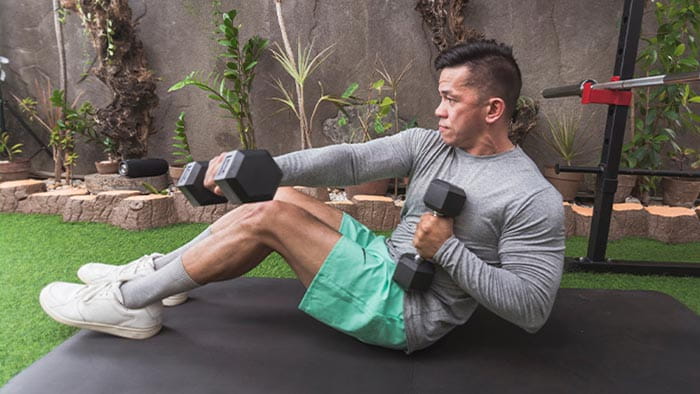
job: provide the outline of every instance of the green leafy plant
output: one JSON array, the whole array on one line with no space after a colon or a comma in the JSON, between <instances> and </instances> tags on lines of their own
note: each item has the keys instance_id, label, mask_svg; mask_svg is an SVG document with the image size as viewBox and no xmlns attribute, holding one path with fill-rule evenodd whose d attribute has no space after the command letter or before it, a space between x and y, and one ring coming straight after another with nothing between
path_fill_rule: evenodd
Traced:
<instances>
[{"instance_id":1,"label":"green leafy plant","mask_svg":"<svg viewBox=\"0 0 700 394\"><path fill-rule=\"evenodd\" d=\"M75 151L76 135L86 136L93 139L96 135L95 126L95 110L91 103L86 101L81 106L77 108L73 105L68 105L63 90L54 90L50 100L54 107L60 109L63 116L56 123L56 127L52 131L49 144L51 146L58 146L64 152L64 165L66 169L66 182L70 183L72 176L72 170L79 156Z\"/></svg>"},{"instance_id":2,"label":"green leafy plant","mask_svg":"<svg viewBox=\"0 0 700 394\"><path fill-rule=\"evenodd\" d=\"M360 85L356 82L352 82L335 103L344 105L339 107L343 114L338 121L339 126L344 126L348 124L348 118L347 105L356 108L356 118L359 124L359 130L352 130L351 141L359 131L362 141L369 141L375 136L380 136L389 131L397 132L409 124L401 125L398 102L398 90L401 82L411 67L413 62L409 62L397 76L392 75L381 60L381 67L374 70L381 78L371 83L363 97L355 95ZM393 119L391 116L393 111Z\"/></svg>"},{"instance_id":3,"label":"green leafy plant","mask_svg":"<svg viewBox=\"0 0 700 394\"><path fill-rule=\"evenodd\" d=\"M681 171L689 169L693 169L700 168L700 154L695 149L676 146L676 148L668 153L669 159L676 164L677 168Z\"/></svg>"},{"instance_id":4,"label":"green leafy plant","mask_svg":"<svg viewBox=\"0 0 700 394\"><path fill-rule=\"evenodd\" d=\"M299 122L301 149L312 148L311 137L313 121L320 104L326 101L334 101L333 96L324 94L322 83L318 82L320 93L311 113L307 116L305 96L305 85L310 76L328 57L332 52L332 45L313 55L313 43L304 49L298 41L297 44L296 61L294 54L291 50L283 50L277 43L273 51L273 57L293 80L296 94L294 96L284 85L279 78L274 81L274 85L283 97L272 97L273 100L283 103L295 116Z\"/></svg>"},{"instance_id":5,"label":"green leafy plant","mask_svg":"<svg viewBox=\"0 0 700 394\"><path fill-rule=\"evenodd\" d=\"M590 139L590 133L582 138L582 133L580 129L581 121L581 117L579 113L567 114L569 113L559 112L553 118L545 115L548 125L547 132L540 135L547 146L562 160L568 165L572 165L575 160L586 152L585 147Z\"/></svg>"},{"instance_id":6,"label":"green leafy plant","mask_svg":"<svg viewBox=\"0 0 700 394\"><path fill-rule=\"evenodd\" d=\"M164 195L168 195L170 191L166 188L162 190L158 190L156 187L151 184L147 182L143 182L142 185L149 193L150 194Z\"/></svg>"},{"instance_id":7,"label":"green leafy plant","mask_svg":"<svg viewBox=\"0 0 700 394\"><path fill-rule=\"evenodd\" d=\"M114 140L109 137L105 137L100 144L102 144L103 152L106 153L107 157L109 161L117 160L118 154L118 144Z\"/></svg>"},{"instance_id":8,"label":"green leafy plant","mask_svg":"<svg viewBox=\"0 0 700 394\"><path fill-rule=\"evenodd\" d=\"M689 103L700 103L700 98L688 84L676 84L635 90L633 128L633 136L624 149L630 158L630 164L635 167L654 169L661 169L663 162L661 152L669 143L677 151L677 136L683 132L700 133L700 116L690 108ZM658 26L654 36L641 38L648 44L639 55L638 64L642 73L648 76L695 71L700 66L697 40L700 29L700 4L695 0L666 0L654 2L654 12ZM643 177L642 188L647 190L655 188L654 177Z\"/></svg>"},{"instance_id":9,"label":"green leafy plant","mask_svg":"<svg viewBox=\"0 0 700 394\"><path fill-rule=\"evenodd\" d=\"M46 86L42 86L37 82L35 83L38 94L38 100L31 97L21 99L13 95L21 110L28 115L30 121L36 121L49 135L49 143L53 151L55 181L61 180L61 172L65 167L66 173L66 182L70 182L72 178L72 168L79 157L75 151L75 135L79 134L89 138L95 133L95 110L89 102L84 102L80 107L76 108L80 95L74 99L72 103L67 103L63 90L52 90L50 81L46 80Z\"/></svg>"},{"instance_id":10,"label":"green leafy plant","mask_svg":"<svg viewBox=\"0 0 700 394\"><path fill-rule=\"evenodd\" d=\"M6 155L9 161L13 161L16 155L22 153L23 144L19 143L12 145L9 143L10 138L10 134L7 132L2 132L0 135L0 152Z\"/></svg>"},{"instance_id":11,"label":"green leafy plant","mask_svg":"<svg viewBox=\"0 0 700 394\"><path fill-rule=\"evenodd\" d=\"M354 95L359 86L359 83L352 83L340 97L358 110L356 118L359 123L359 130L352 130L351 140L353 140L358 131L363 142L373 139L373 133L378 137L394 127L394 123L390 122L389 116L394 107L395 101L389 96L383 95L382 91L385 84L385 79L380 79L371 83L367 92L367 97L361 98ZM350 116L345 108L341 107L341 111L345 114L338 121L339 126L345 126L349 122L348 117Z\"/></svg>"},{"instance_id":12,"label":"green leafy plant","mask_svg":"<svg viewBox=\"0 0 700 394\"><path fill-rule=\"evenodd\" d=\"M237 14L236 9L221 14L222 22L218 25L219 33L223 36L217 42L227 49L220 57L227 59L226 68L222 74L213 72L204 77L202 72L193 72L169 88L168 92L176 91L188 86L194 86L208 93L208 97L217 102L219 107L229 112L231 118L237 122L239 136L242 149L254 149L256 146L253 122L250 105L250 92L258 60L270 42L258 36L253 36L244 44L243 48L240 47L239 38L240 25L234 25L233 22Z\"/></svg>"},{"instance_id":13,"label":"green leafy plant","mask_svg":"<svg viewBox=\"0 0 700 394\"><path fill-rule=\"evenodd\" d=\"M185 112L181 112L176 123L176 127L174 131L174 135L172 139L176 141L172 145L174 149L173 155L179 157L174 162L177 164L186 164L193 161L189 144L186 133L185 124Z\"/></svg>"}]
</instances>

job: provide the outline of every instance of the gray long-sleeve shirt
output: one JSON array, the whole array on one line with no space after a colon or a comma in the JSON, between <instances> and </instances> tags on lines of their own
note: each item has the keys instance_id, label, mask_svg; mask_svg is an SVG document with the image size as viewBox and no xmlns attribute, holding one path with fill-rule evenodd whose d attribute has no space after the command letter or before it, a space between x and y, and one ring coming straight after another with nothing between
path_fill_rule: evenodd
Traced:
<instances>
[{"instance_id":1,"label":"gray long-sleeve shirt","mask_svg":"<svg viewBox=\"0 0 700 394\"><path fill-rule=\"evenodd\" d=\"M424 292L407 292L404 301L404 315L409 353L429 346L457 326L466 322L479 304L529 332L535 332L544 324L550 313L561 279L564 251L564 217L561 196L541 175L535 164L519 147L496 155L476 156L443 143L437 130L410 129L392 136L378 139L362 144L344 144L290 153L276 158L284 173L283 184L312 186L349 185L376 179L409 176L410 181L400 223L387 241L389 252L395 260L404 253L417 253L412 243L416 226L422 214L430 210L423 204L423 197L431 180L438 177L464 189L467 197L464 208L454 222L454 235L443 244L434 257L436 273L430 289Z\"/></svg>"}]
</instances>

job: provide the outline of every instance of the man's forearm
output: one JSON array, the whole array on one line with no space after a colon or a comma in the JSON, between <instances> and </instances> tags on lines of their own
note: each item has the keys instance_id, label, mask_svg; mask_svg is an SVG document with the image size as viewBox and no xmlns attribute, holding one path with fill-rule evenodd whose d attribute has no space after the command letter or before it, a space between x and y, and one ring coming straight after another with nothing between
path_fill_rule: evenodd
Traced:
<instances>
[{"instance_id":1,"label":"man's forearm","mask_svg":"<svg viewBox=\"0 0 700 394\"><path fill-rule=\"evenodd\" d=\"M533 256L526 261L516 264L512 263L499 267L490 265L480 259L457 239L452 237L442 246L433 260L444 269L463 290L469 294L485 307L505 319L531 332L538 330L545 322L552 308L561 277L561 267L559 253L555 252Z\"/></svg>"}]
</instances>

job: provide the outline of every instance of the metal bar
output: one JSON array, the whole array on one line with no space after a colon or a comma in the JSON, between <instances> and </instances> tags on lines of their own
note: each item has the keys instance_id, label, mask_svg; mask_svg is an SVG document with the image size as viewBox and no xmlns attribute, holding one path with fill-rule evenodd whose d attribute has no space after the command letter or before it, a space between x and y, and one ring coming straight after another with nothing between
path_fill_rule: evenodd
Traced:
<instances>
[{"instance_id":1,"label":"metal bar","mask_svg":"<svg viewBox=\"0 0 700 394\"><path fill-rule=\"evenodd\" d=\"M544 89L541 95L545 98L551 98L577 96L581 96L586 82L592 82L591 89L622 90L645 87L674 84L691 83L700 81L700 71L694 71L683 73L659 75L655 76L627 79L618 81L604 82L598 83L593 80L585 80L576 85L568 85L557 87Z\"/></svg>"},{"instance_id":2,"label":"metal bar","mask_svg":"<svg viewBox=\"0 0 700 394\"><path fill-rule=\"evenodd\" d=\"M583 81L579 84L569 85L551 88L544 89L542 92L542 96L545 98L556 98L563 97L580 96L583 89L584 83L588 81Z\"/></svg>"},{"instance_id":3,"label":"metal bar","mask_svg":"<svg viewBox=\"0 0 700 394\"><path fill-rule=\"evenodd\" d=\"M700 263L686 262L672 262L638 261L613 260L601 261L591 261L585 258L565 258L565 266L567 271L581 270L582 271L607 272L635 274L640 275L651 275L686 276L700 277Z\"/></svg>"},{"instance_id":4,"label":"metal bar","mask_svg":"<svg viewBox=\"0 0 700 394\"><path fill-rule=\"evenodd\" d=\"M664 170L652 170L629 168L618 168L618 174L633 175L658 176L680 177L691 178L700 178L700 171L686 171ZM601 167L568 166L561 166L557 164L555 167L555 172L589 173L600 174L605 170Z\"/></svg>"},{"instance_id":5,"label":"metal bar","mask_svg":"<svg viewBox=\"0 0 700 394\"><path fill-rule=\"evenodd\" d=\"M601 261L605 260L614 196L617 188L617 177L620 161L628 111L628 106L610 105L608 109L608 113L602 150L600 166L603 168L603 172L598 174L596 182L597 186L587 253L588 261ZM633 78L643 14L644 0L625 0L621 21L617 52L613 74L623 79Z\"/></svg>"}]
</instances>

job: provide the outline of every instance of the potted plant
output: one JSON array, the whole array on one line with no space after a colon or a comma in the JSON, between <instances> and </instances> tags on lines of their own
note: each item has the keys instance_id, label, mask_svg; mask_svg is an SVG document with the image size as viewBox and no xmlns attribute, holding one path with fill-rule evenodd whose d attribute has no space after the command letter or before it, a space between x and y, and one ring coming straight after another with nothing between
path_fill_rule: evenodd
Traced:
<instances>
[{"instance_id":1,"label":"potted plant","mask_svg":"<svg viewBox=\"0 0 700 394\"><path fill-rule=\"evenodd\" d=\"M181 112L176 123L176 127L174 131L174 135L172 139L175 141L172 145L173 149L173 155L177 157L174 161L174 164L181 164L179 165L170 165L169 172L173 184L176 184L184 169L184 165L193 161L190 148L186 134L185 125L185 112Z\"/></svg>"},{"instance_id":2,"label":"potted plant","mask_svg":"<svg viewBox=\"0 0 700 394\"><path fill-rule=\"evenodd\" d=\"M398 97L398 87L412 65L410 61L397 76L393 76L387 69L385 65L381 62L381 68L374 71L382 77L371 83L363 97L355 95L359 87L359 83L353 82L335 102L339 107L341 114L336 120L337 126L344 129L342 142L356 143L361 142L366 142L389 133L395 133L406 127L412 127L408 122L404 122L399 118ZM386 195L391 179L382 179L355 185L351 185L344 187L348 199L360 194L379 195ZM398 180L394 180L395 194L398 186ZM405 178L404 183L409 182Z\"/></svg>"},{"instance_id":3,"label":"potted plant","mask_svg":"<svg viewBox=\"0 0 700 394\"><path fill-rule=\"evenodd\" d=\"M575 159L584 153L583 149L588 139L581 140L580 135L580 115L576 114L568 114L560 112L552 118L545 116L548 124L547 132L539 135L554 154L555 153L567 166L571 166ZM580 186L583 180L583 173L556 173L553 165L544 167L544 176L560 193L564 201L573 201Z\"/></svg>"},{"instance_id":4,"label":"potted plant","mask_svg":"<svg viewBox=\"0 0 700 394\"><path fill-rule=\"evenodd\" d=\"M96 161L95 164L96 169L99 174L113 174L118 173L119 164L118 153L118 146L116 142L109 137L105 136L101 141L101 145L106 156L106 160Z\"/></svg>"},{"instance_id":5,"label":"potted plant","mask_svg":"<svg viewBox=\"0 0 700 394\"><path fill-rule=\"evenodd\" d=\"M627 197L631 195L637 183L638 175L622 174L618 174L617 177L618 183L613 202L616 203L620 203L625 202ZM633 161L630 156L630 152L624 148L621 155L621 166L625 168L634 168Z\"/></svg>"},{"instance_id":6,"label":"potted plant","mask_svg":"<svg viewBox=\"0 0 700 394\"><path fill-rule=\"evenodd\" d=\"M26 158L20 158L16 156L21 153L23 144L19 143L13 145L10 142L10 136L8 132L2 132L0 135L0 154L6 156L8 160L0 160L0 181L8 181L28 178L31 168L30 160Z\"/></svg>"},{"instance_id":7,"label":"potted plant","mask_svg":"<svg viewBox=\"0 0 700 394\"><path fill-rule=\"evenodd\" d=\"M695 201L700 193L700 180L690 178L668 177L663 177L661 182L663 201L665 205L693 207ZM676 145L673 151L668 153L669 158L676 164L678 170L682 171L700 168L700 154L693 149L689 148L683 148Z\"/></svg>"}]
</instances>

